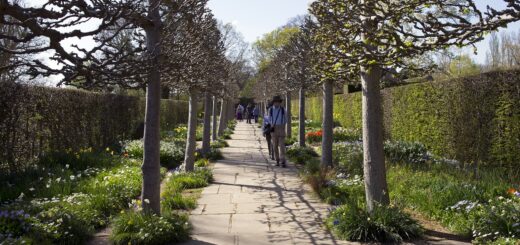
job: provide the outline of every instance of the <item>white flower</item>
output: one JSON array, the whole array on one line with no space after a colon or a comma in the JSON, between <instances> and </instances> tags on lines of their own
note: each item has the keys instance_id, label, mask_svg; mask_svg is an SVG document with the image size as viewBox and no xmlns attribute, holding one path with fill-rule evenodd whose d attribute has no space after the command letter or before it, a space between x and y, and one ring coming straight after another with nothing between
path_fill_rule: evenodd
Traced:
<instances>
[{"instance_id":1,"label":"white flower","mask_svg":"<svg viewBox=\"0 0 520 245\"><path fill-rule=\"evenodd\" d=\"M144 202L148 204L150 204L150 203L149 199L144 199Z\"/></svg>"},{"instance_id":2,"label":"white flower","mask_svg":"<svg viewBox=\"0 0 520 245\"><path fill-rule=\"evenodd\" d=\"M29 187L29 191L33 192L34 190L35 192L35 188L31 187L30 189Z\"/></svg>"},{"instance_id":3,"label":"white flower","mask_svg":"<svg viewBox=\"0 0 520 245\"><path fill-rule=\"evenodd\" d=\"M70 180L74 180L76 177L73 175L71 175L70 178Z\"/></svg>"},{"instance_id":4,"label":"white flower","mask_svg":"<svg viewBox=\"0 0 520 245\"><path fill-rule=\"evenodd\" d=\"M64 166L68 169L70 166L71 165L67 164Z\"/></svg>"}]
</instances>

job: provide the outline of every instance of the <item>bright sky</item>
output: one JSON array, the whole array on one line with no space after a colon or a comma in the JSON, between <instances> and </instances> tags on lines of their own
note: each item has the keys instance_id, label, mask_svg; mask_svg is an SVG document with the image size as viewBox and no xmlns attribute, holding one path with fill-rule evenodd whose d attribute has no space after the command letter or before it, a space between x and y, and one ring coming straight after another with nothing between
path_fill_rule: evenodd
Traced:
<instances>
[{"instance_id":1,"label":"bright sky","mask_svg":"<svg viewBox=\"0 0 520 245\"><path fill-rule=\"evenodd\" d=\"M236 27L244 36L246 40L251 43L261 37L265 34L287 23L294 16L307 14L308 6L313 0L209 0L209 6L216 17L225 23L233 23ZM477 62L483 64L485 61L485 55L488 48L488 42L488 38L477 45L479 52L475 57L472 51L463 51L472 55ZM476 0L477 6L483 10L489 5L497 9L504 8L503 0ZM518 22L508 26L508 31L514 31L516 32L520 30L520 23Z\"/></svg>"}]
</instances>

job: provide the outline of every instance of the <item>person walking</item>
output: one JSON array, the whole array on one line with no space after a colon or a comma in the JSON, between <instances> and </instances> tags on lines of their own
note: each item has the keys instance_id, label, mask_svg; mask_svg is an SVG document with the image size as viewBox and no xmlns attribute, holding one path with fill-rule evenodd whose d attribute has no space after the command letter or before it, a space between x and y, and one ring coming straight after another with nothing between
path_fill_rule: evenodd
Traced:
<instances>
[{"instance_id":1,"label":"person walking","mask_svg":"<svg viewBox=\"0 0 520 245\"><path fill-rule=\"evenodd\" d=\"M286 114L285 109L282 105L283 99L279 96L273 96L273 106L269 110L269 119L271 126L271 134L276 162L276 166L286 167L286 156L285 139L286 135L285 126L287 122Z\"/></svg>"},{"instance_id":2,"label":"person walking","mask_svg":"<svg viewBox=\"0 0 520 245\"><path fill-rule=\"evenodd\" d=\"M271 160L275 160L274 155L274 151L272 142L271 131L271 126L269 118L269 111L272 106L272 102L269 102L268 105L267 109L264 114L263 119L263 128L262 126L263 135L266 139L267 143L269 156Z\"/></svg>"},{"instance_id":3,"label":"person walking","mask_svg":"<svg viewBox=\"0 0 520 245\"><path fill-rule=\"evenodd\" d=\"M243 118L244 107L240 104L238 104L236 111L237 121L240 121L241 122Z\"/></svg>"},{"instance_id":4,"label":"person walking","mask_svg":"<svg viewBox=\"0 0 520 245\"><path fill-rule=\"evenodd\" d=\"M252 112L254 120L255 120L255 123L258 123L259 111L258 107L255 105L254 104L253 112Z\"/></svg>"},{"instance_id":5,"label":"person walking","mask_svg":"<svg viewBox=\"0 0 520 245\"><path fill-rule=\"evenodd\" d=\"M251 103L247 105L246 112L246 122L249 124L253 123L251 121L251 120L253 116L252 114L253 110L253 107Z\"/></svg>"}]
</instances>

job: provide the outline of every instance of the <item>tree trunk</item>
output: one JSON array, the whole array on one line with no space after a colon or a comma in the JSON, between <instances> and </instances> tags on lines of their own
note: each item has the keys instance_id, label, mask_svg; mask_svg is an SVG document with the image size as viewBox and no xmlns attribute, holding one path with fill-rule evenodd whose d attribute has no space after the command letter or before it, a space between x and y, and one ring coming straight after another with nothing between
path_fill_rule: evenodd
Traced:
<instances>
[{"instance_id":1,"label":"tree trunk","mask_svg":"<svg viewBox=\"0 0 520 245\"><path fill-rule=\"evenodd\" d=\"M218 131L218 136L222 136L224 131L226 127L227 117L227 110L228 108L227 101L226 99L222 99L221 104L220 116L219 120Z\"/></svg>"},{"instance_id":2,"label":"tree trunk","mask_svg":"<svg viewBox=\"0 0 520 245\"><path fill-rule=\"evenodd\" d=\"M291 110L292 112L291 103L291 96L290 92L287 92L286 97L286 115L287 119L286 130L286 135L287 139L290 139L292 136L292 115Z\"/></svg>"},{"instance_id":3,"label":"tree trunk","mask_svg":"<svg viewBox=\"0 0 520 245\"><path fill-rule=\"evenodd\" d=\"M213 96L213 103L212 120L212 140L215 141L217 140L217 122L218 104L218 100L216 96Z\"/></svg>"},{"instance_id":4,"label":"tree trunk","mask_svg":"<svg viewBox=\"0 0 520 245\"><path fill-rule=\"evenodd\" d=\"M380 68L374 67L362 67L361 73L362 87L362 102L363 128L364 170L365 187L367 207L367 211L371 213L376 204L389 205L389 196L386 178L386 171L383 144L383 120L382 103L379 83L382 72Z\"/></svg>"},{"instance_id":5,"label":"tree trunk","mask_svg":"<svg viewBox=\"0 0 520 245\"><path fill-rule=\"evenodd\" d=\"M189 96L189 111L188 126L187 139L184 164L186 172L190 172L194 171L195 154L196 146L196 139L197 117L197 98L198 94L196 90L191 90Z\"/></svg>"},{"instance_id":6,"label":"tree trunk","mask_svg":"<svg viewBox=\"0 0 520 245\"><path fill-rule=\"evenodd\" d=\"M323 85L323 108L322 131L322 154L321 163L322 167L332 167L332 156L333 134L333 82L330 80L326 80Z\"/></svg>"},{"instance_id":7,"label":"tree trunk","mask_svg":"<svg viewBox=\"0 0 520 245\"><path fill-rule=\"evenodd\" d=\"M210 151L211 135L211 123L212 103L212 96L207 92L206 91L204 98L204 108L203 129L202 150L203 155L207 155Z\"/></svg>"},{"instance_id":8,"label":"tree trunk","mask_svg":"<svg viewBox=\"0 0 520 245\"><path fill-rule=\"evenodd\" d=\"M306 144L305 139L305 89L302 87L299 92L299 133L298 138L300 147L305 147Z\"/></svg>"},{"instance_id":9,"label":"tree trunk","mask_svg":"<svg viewBox=\"0 0 520 245\"><path fill-rule=\"evenodd\" d=\"M160 204L160 184L161 180L160 175L160 113L161 91L161 86L159 66L160 46L160 33L161 23L158 5L160 0L149 0L149 9L148 16L154 23L149 27L145 28L146 36L146 42L148 53L152 58L152 65L148 75L146 95L145 127L144 130L144 146L143 163L141 167L143 176L141 199L144 212L153 213L159 215L161 211Z\"/></svg>"}]
</instances>

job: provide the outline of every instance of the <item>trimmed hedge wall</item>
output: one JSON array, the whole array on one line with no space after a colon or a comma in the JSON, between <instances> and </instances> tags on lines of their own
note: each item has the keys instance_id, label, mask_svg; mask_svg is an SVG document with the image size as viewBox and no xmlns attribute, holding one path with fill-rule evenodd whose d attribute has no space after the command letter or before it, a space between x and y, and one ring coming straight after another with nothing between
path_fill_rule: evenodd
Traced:
<instances>
[{"instance_id":1,"label":"trimmed hedge wall","mask_svg":"<svg viewBox=\"0 0 520 245\"><path fill-rule=\"evenodd\" d=\"M21 85L19 84L0 82L0 146L0 170L8 168L12 171L23 168L31 163L35 158L48 151L77 150L82 148L91 147L99 149L117 145L119 141L138 137L142 134L145 106L144 98L107 94L95 93L72 89L64 89ZM161 126L165 129L171 129L175 124L187 122L188 106L185 101L162 100Z\"/></svg>"},{"instance_id":2,"label":"trimmed hedge wall","mask_svg":"<svg viewBox=\"0 0 520 245\"><path fill-rule=\"evenodd\" d=\"M426 82L398 87L389 88L382 91L383 97L385 135L387 139L422 142L435 154L458 160L465 163L478 162L493 165L511 166L520 164L520 70L490 72L473 76L446 81ZM336 95L334 101L334 120L343 127L357 129L361 133L361 92L352 94ZM314 97L307 100L307 115L309 119L321 121L321 97ZM293 102L294 110L298 110L298 104Z\"/></svg>"}]
</instances>

